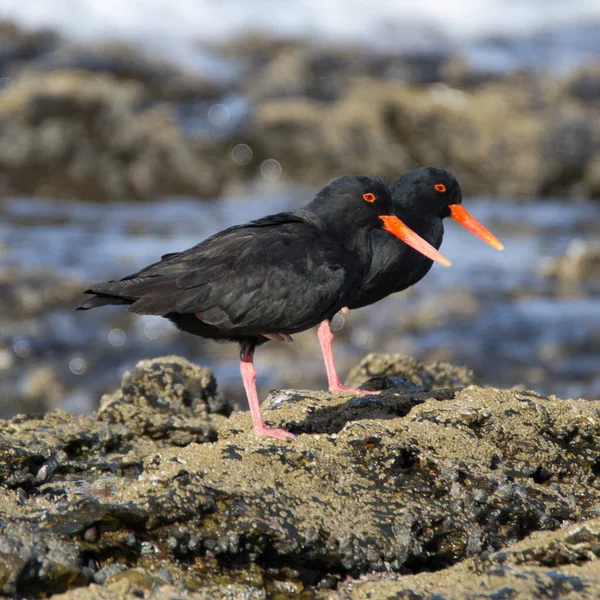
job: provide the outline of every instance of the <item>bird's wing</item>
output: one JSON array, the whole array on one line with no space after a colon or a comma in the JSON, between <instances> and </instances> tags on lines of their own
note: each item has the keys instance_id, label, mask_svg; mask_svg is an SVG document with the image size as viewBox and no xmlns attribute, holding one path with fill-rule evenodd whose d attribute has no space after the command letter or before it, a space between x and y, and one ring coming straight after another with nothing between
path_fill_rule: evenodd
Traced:
<instances>
[{"instance_id":1,"label":"bird's wing","mask_svg":"<svg viewBox=\"0 0 600 600\"><path fill-rule=\"evenodd\" d=\"M164 259L118 282L113 282L112 293L132 300L131 310L139 314L198 313L202 321L219 328L261 332L282 331L313 326L326 313L334 308L344 285L346 270L342 251L324 232L290 213L284 213L228 229L183 252L166 255Z\"/></svg>"}]
</instances>

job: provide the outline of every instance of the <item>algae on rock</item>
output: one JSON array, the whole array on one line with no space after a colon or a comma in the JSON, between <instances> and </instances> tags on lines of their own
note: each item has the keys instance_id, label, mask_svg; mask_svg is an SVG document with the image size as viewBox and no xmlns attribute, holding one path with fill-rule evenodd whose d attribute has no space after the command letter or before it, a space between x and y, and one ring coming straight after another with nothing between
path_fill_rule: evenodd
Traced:
<instances>
[{"instance_id":1,"label":"algae on rock","mask_svg":"<svg viewBox=\"0 0 600 600\"><path fill-rule=\"evenodd\" d=\"M221 590L223 597L248 598L312 593L379 598L409 582L415 590L422 590L443 573L459 573L466 586L485 580L495 590L498 558L536 531L544 531L550 546L570 549L574 562L597 561L595 534L578 534L584 546L563 543L565 525L578 526L600 514L600 403L546 398L534 393L462 385L472 376L466 371L441 364L425 365L392 355L366 359L356 372L364 374L367 364L379 364L385 381L381 394L356 397L349 393L274 391L264 404L267 423L292 429L300 438L289 443L252 436L248 413L233 413L218 394L212 373L173 356L141 362L125 380L121 390L106 398L99 413L83 417L51 412L43 417L20 417L0 423L1 449L0 518L6 541L19 535L19 543L8 542L15 558L0 558L1 591L36 597L42 583L48 590L65 592L63 598L160 598L184 593L192 598L207 598ZM527 566L502 566L508 581L522 576L532 580L561 553L525 551ZM570 590L568 579L561 588L548 571L541 572L539 590ZM582 564L582 580L596 586L590 568ZM426 592L416 591L414 597L428 597ZM410 581L399 575L416 573ZM430 390L443 384L457 387Z\"/></svg>"}]
</instances>

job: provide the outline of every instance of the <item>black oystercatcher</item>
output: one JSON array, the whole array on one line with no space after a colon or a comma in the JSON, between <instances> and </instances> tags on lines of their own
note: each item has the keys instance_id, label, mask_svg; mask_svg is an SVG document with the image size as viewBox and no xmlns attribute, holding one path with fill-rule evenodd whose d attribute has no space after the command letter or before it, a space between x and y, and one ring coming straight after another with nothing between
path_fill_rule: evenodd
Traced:
<instances>
[{"instance_id":1,"label":"black oystercatcher","mask_svg":"<svg viewBox=\"0 0 600 600\"><path fill-rule=\"evenodd\" d=\"M462 193L458 182L452 174L444 170L431 167L424 167L409 171L397 180L392 186L394 213L412 230L437 249L441 246L444 230L443 219L449 216L496 249L503 250L503 245L462 207ZM427 274L433 263L430 258L412 249L400 240L374 229L370 234L373 254L369 273L359 291L346 305L347 309L360 308L374 303L393 293L399 292L417 283ZM330 323L328 319L319 325L318 334L326 367L330 391L360 391L342 385L337 374L333 357L332 346L333 335L330 328Z\"/></svg>"},{"instance_id":2,"label":"black oystercatcher","mask_svg":"<svg viewBox=\"0 0 600 600\"><path fill-rule=\"evenodd\" d=\"M285 430L268 428L263 422L255 384L256 374L253 364L254 348L270 340L285 341L294 333L303 331L331 318L355 298L363 286L371 265L370 233L381 228L384 235L392 234L431 258L449 264L438 252L408 229L393 213L391 193L388 185L378 178L365 176L340 177L322 189L306 207L293 212L277 214L227 229L182 252L167 254L158 262L120 280L93 285L84 293L93 295L83 301L78 309L88 309L109 304L126 304L133 313L165 316L182 330L206 338L239 342L241 350L241 373L249 404L255 434L282 439L296 437Z\"/></svg>"}]
</instances>

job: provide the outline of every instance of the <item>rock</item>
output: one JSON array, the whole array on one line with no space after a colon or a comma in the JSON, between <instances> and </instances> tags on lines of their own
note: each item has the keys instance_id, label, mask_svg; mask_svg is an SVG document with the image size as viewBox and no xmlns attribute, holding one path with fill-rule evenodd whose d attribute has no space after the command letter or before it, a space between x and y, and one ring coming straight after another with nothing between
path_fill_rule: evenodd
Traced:
<instances>
[{"instance_id":1,"label":"rock","mask_svg":"<svg viewBox=\"0 0 600 600\"><path fill-rule=\"evenodd\" d=\"M109 471L120 470L124 473L130 470L135 470L141 459L138 452L143 453L143 440L138 440L133 444L127 437L128 430L117 426L108 427L108 425L88 416L71 415L61 411L52 411L42 417L38 415L18 415L9 421L0 420L0 486L32 492L35 487L45 482L48 473L42 469L49 459L54 458L57 464L52 464L52 477L56 472L60 476L81 472L84 464L93 463L98 473ZM108 447L121 451L120 455L115 455L116 463L106 459Z\"/></svg>"},{"instance_id":2,"label":"rock","mask_svg":"<svg viewBox=\"0 0 600 600\"><path fill-rule=\"evenodd\" d=\"M561 295L578 295L584 292L591 295L600 291L600 244L586 243L579 240L574 240L569 245L565 253L561 256L547 261L541 265L539 270L542 276L555 282Z\"/></svg>"},{"instance_id":3,"label":"rock","mask_svg":"<svg viewBox=\"0 0 600 600\"><path fill-rule=\"evenodd\" d=\"M53 538L46 539L33 529L22 525L4 527L0 539L0 592L13 597L25 595L31 597L62 592L71 588L86 584L88 578L82 566L82 557L76 545Z\"/></svg>"},{"instance_id":4,"label":"rock","mask_svg":"<svg viewBox=\"0 0 600 600\"><path fill-rule=\"evenodd\" d=\"M45 72L67 70L82 70L94 73L108 73L124 83L134 81L139 82L153 98L166 101L183 102L206 100L216 101L223 95L223 89L218 83L184 71L164 60L149 57L127 44L114 42L95 45L63 45L53 53L45 55L29 63L30 69Z\"/></svg>"},{"instance_id":5,"label":"rock","mask_svg":"<svg viewBox=\"0 0 600 600\"><path fill-rule=\"evenodd\" d=\"M209 109L230 91L214 79L193 73L119 43L73 44L48 31L26 31L11 23L0 23L0 194L33 194L43 196L89 200L151 199L165 194L213 197L222 191L226 171L234 178L238 168L227 152L232 140L212 139L221 133L198 123L206 121Z\"/></svg>"},{"instance_id":6,"label":"rock","mask_svg":"<svg viewBox=\"0 0 600 600\"><path fill-rule=\"evenodd\" d=\"M600 153L596 153L585 169L585 183L590 192L591 197L600 197Z\"/></svg>"},{"instance_id":7,"label":"rock","mask_svg":"<svg viewBox=\"0 0 600 600\"><path fill-rule=\"evenodd\" d=\"M357 78L370 77L380 80L402 81L414 85L419 85L438 82L443 78L445 57L441 55L427 54L407 54L403 55L365 52L362 48L352 46L338 47L316 45L307 42L276 46L268 60L257 61L253 69L249 69L242 81L242 86L249 98L255 101L270 98L279 98L302 97L328 102L339 99L348 89Z\"/></svg>"},{"instance_id":8,"label":"rock","mask_svg":"<svg viewBox=\"0 0 600 600\"><path fill-rule=\"evenodd\" d=\"M10 77L14 72L16 65L36 59L52 52L60 45L61 41L57 34L48 30L28 31L9 21L0 21L0 77Z\"/></svg>"},{"instance_id":9,"label":"rock","mask_svg":"<svg viewBox=\"0 0 600 600\"><path fill-rule=\"evenodd\" d=\"M26 410L29 412L35 412L35 407L55 408L57 405L67 393L67 387L59 376L55 369L48 365L41 364L32 368L24 378L21 384L20 396L22 403L21 410Z\"/></svg>"},{"instance_id":10,"label":"rock","mask_svg":"<svg viewBox=\"0 0 600 600\"><path fill-rule=\"evenodd\" d=\"M476 72L462 56L369 53L356 46L330 47L303 40L283 40L251 35L216 48L215 58L237 75L219 81L194 74L121 44L71 44L48 32L26 32L6 24L0 33L7 41L0 53L0 75L5 75L0 90L0 192L100 200L148 198L185 194L211 198L227 190L239 190L264 177L261 167L266 159L277 160L284 178L318 185L347 172L372 172L392 180L405 170L425 164L448 168L458 177L465 193L515 197L600 195L598 64L592 63L575 74L561 78L531 73L499 74ZM209 110L216 104L227 103L234 97L248 103L225 127L210 125Z\"/></svg>"},{"instance_id":11,"label":"rock","mask_svg":"<svg viewBox=\"0 0 600 600\"><path fill-rule=\"evenodd\" d=\"M7 87L0 89L0 166L4 172L2 184L6 193L20 192L46 196L100 200L131 198L149 199L164 194L193 194L201 196L214 196L221 190L222 181L215 155L216 147L214 142L210 144L210 150L203 158L207 142L189 140L178 127L174 112L166 106L152 106L149 92L138 81L119 81L114 75L73 69L34 74L21 74ZM228 157L220 162L228 165Z\"/></svg>"},{"instance_id":12,"label":"rock","mask_svg":"<svg viewBox=\"0 0 600 600\"><path fill-rule=\"evenodd\" d=\"M575 98L583 102L590 103L596 103L600 102L600 61L593 61L568 77L566 84L566 92Z\"/></svg>"},{"instance_id":13,"label":"rock","mask_svg":"<svg viewBox=\"0 0 600 600\"><path fill-rule=\"evenodd\" d=\"M120 389L113 395L103 397L98 414L100 419L110 424L122 424L130 430L132 435L139 436L145 435L157 439L169 438L170 442L179 445L186 445L192 442L202 442L216 439L216 431L209 415L230 415L232 408L217 392L217 385L213 373L210 369L199 367L179 357L172 356L148 360L140 361L132 372L125 375Z\"/></svg>"},{"instance_id":14,"label":"rock","mask_svg":"<svg viewBox=\"0 0 600 600\"><path fill-rule=\"evenodd\" d=\"M474 291L462 286L456 289L451 288L442 290L431 296L425 296L408 309L403 311L398 317L404 331L415 332L428 331L449 322L474 319L480 309L478 296Z\"/></svg>"},{"instance_id":15,"label":"rock","mask_svg":"<svg viewBox=\"0 0 600 600\"><path fill-rule=\"evenodd\" d=\"M393 181L402 172L419 165L430 164L450 169L457 177L466 194L493 194L514 197L532 197L544 194L573 195L597 194L597 188L586 167L597 157L598 109L588 105L574 105L564 98L560 82L541 76L528 80L515 78L489 82L468 90L453 88L442 83L414 87L399 81L381 80L371 77L354 77L346 81L338 97L325 104L314 99L315 94L290 97L271 97L258 101L243 132L244 141L252 148L258 161L274 156L288 177L320 181L349 172L373 172Z\"/></svg>"},{"instance_id":16,"label":"rock","mask_svg":"<svg viewBox=\"0 0 600 600\"><path fill-rule=\"evenodd\" d=\"M539 141L540 160L545 164L544 174L541 183L540 195L569 195L569 189L576 191L573 187L573 182L581 182L579 187L583 187L583 183L586 167L591 161L598 145L596 139L600 133L600 130L590 126L586 116L578 115L554 115L550 123L546 127ZM582 194L587 194L588 190L582 188Z\"/></svg>"},{"instance_id":17,"label":"rock","mask_svg":"<svg viewBox=\"0 0 600 600\"><path fill-rule=\"evenodd\" d=\"M231 413L231 405L217 393L216 381L210 369L202 368L178 357L165 357L140 362L132 373L126 375L120 389L102 399L100 411L92 416L70 415L62 411L51 411L43 416L19 415L8 421L0 420L0 483L10 488L20 488L29 492L51 479L55 473L59 476L81 472L84 464L93 463L98 473L121 471L125 473L137 472L141 467L141 457L156 450L157 444L166 443L177 446L216 439L216 427Z\"/></svg>"},{"instance_id":18,"label":"rock","mask_svg":"<svg viewBox=\"0 0 600 600\"><path fill-rule=\"evenodd\" d=\"M42 580L49 590L66 592L64 598L210 597L220 590L230 598L260 598L338 589L341 598L370 593L386 597L377 586L412 586L417 594L438 577L493 593L502 580L517 591L538 588L566 594L576 587L574 576L595 586L591 565L597 555L597 524L600 511L599 462L600 402L564 400L528 392L465 386L471 376L467 370L445 365L424 365L410 359L370 356L357 371L404 374L405 380L390 379L380 395L291 391L273 393L262 406L269 425L284 426L299 434L298 442L286 443L252 436L249 413L232 413L218 401L211 373L174 357L140 363L114 396L105 400L100 412L83 418L60 413L0 422L1 519L9 532L21 526L20 540L39 540L38 545L12 543L13 560L0 562L0 583L26 597L36 594ZM209 418L217 433L207 444L176 436L184 424ZM536 531L552 537L526 539ZM34 572L24 566L34 557ZM211 402L223 413L210 413Z\"/></svg>"},{"instance_id":19,"label":"rock","mask_svg":"<svg viewBox=\"0 0 600 600\"><path fill-rule=\"evenodd\" d=\"M600 127L596 62L565 78L535 73L494 74L477 71L462 57L428 53L402 54L369 53L356 46L331 47L304 40L284 40L252 35L212 49L214 58L232 73L219 79L194 74L122 44L71 44L48 32L27 32L6 24L0 31L0 41L7 40L0 54L0 139L0 192L98 200L155 198L162 195L213 197L226 191L245 189L265 177L264 160L275 160L282 168L282 178L318 185L348 172L370 172L394 180L404 171L427 163L452 170L466 193L515 197L600 195ZM232 102L226 126L213 123L209 112L213 105Z\"/></svg>"},{"instance_id":20,"label":"rock","mask_svg":"<svg viewBox=\"0 0 600 600\"><path fill-rule=\"evenodd\" d=\"M0 435L0 484L10 489L19 488L30 490L36 485L36 477L47 458L51 456L51 451L47 446L37 443L24 443L11 441Z\"/></svg>"},{"instance_id":21,"label":"rock","mask_svg":"<svg viewBox=\"0 0 600 600\"><path fill-rule=\"evenodd\" d=\"M398 378L415 384L428 391L443 388L460 388L474 383L474 375L472 371L464 367L456 367L447 363L433 363L425 364L411 357L398 354L383 354L371 353L366 356L350 371L345 384L351 387L358 387L373 377Z\"/></svg>"},{"instance_id":22,"label":"rock","mask_svg":"<svg viewBox=\"0 0 600 600\"><path fill-rule=\"evenodd\" d=\"M216 598L227 600L266 600L268 596L263 583L256 585L250 583L221 583L207 580L201 589L195 590L193 585L190 587L186 586L185 575L181 575L183 579L171 584L166 583L156 576L149 576L134 570L124 571L120 577L104 586L94 585L84 588L79 588L63 594L53 596L57 600L137 600L141 598L148 600L160 600L182 598L193 600L212 600ZM274 586L273 592L290 592L290 590L278 589ZM293 589L291 593L300 591Z\"/></svg>"},{"instance_id":23,"label":"rock","mask_svg":"<svg viewBox=\"0 0 600 600\"><path fill-rule=\"evenodd\" d=\"M337 593L323 596L327 598L361 599L382 600L388 598L432 598L431 592L435 589L435 597L444 600L511 598L515 600L529 600L533 598L570 598L574 599L593 598L600 596L600 519L593 519L583 524L552 532L535 533L507 549L465 561L454 567L437 572L401 576L389 575L381 577L366 576L357 581L349 581L342 585Z\"/></svg>"},{"instance_id":24,"label":"rock","mask_svg":"<svg viewBox=\"0 0 600 600\"><path fill-rule=\"evenodd\" d=\"M5 344L0 344L0 371L9 371L14 364L14 354L12 349L7 348Z\"/></svg>"}]
</instances>

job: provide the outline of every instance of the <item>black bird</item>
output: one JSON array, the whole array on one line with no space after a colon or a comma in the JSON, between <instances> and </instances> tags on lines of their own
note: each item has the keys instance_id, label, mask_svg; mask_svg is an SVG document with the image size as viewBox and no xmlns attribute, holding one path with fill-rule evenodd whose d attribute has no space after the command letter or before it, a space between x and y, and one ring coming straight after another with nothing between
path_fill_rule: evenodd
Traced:
<instances>
[{"instance_id":1,"label":"black bird","mask_svg":"<svg viewBox=\"0 0 600 600\"><path fill-rule=\"evenodd\" d=\"M432 167L425 167L412 170L400 177L392 186L392 192L394 212L399 219L436 249L440 248L444 232L443 219L449 216L496 249L503 250L503 245L462 207L462 194L460 186L455 177L448 171ZM431 269L433 261L423 254L414 250L399 239L384 234L374 229L369 235L373 252L370 269L359 292L348 303L343 311L359 308L375 303L391 294L401 291L419 282ZM338 376L333 357L332 346L333 335L330 328L330 321L326 320L319 326L318 335L326 367L330 391L360 391L342 385Z\"/></svg>"},{"instance_id":2,"label":"black bird","mask_svg":"<svg viewBox=\"0 0 600 600\"><path fill-rule=\"evenodd\" d=\"M180 329L205 338L234 341L240 343L241 373L249 404L255 434L283 439L296 437L285 430L268 428L263 421L255 384L256 374L253 364L254 349L269 340L288 341L291 334L303 331L331 318L355 298L363 286L371 265L370 233L380 228L385 236L392 234L413 247L444 264L450 264L437 251L413 233L394 215L389 186L378 178L366 176L339 177L321 190L309 205L296 211L277 214L227 229L182 252L164 255L161 260L121 280L95 284L83 293L92 295L83 301L78 309L89 309L108 304L129 304L129 310L138 314L160 315L169 319Z\"/></svg>"}]
</instances>

